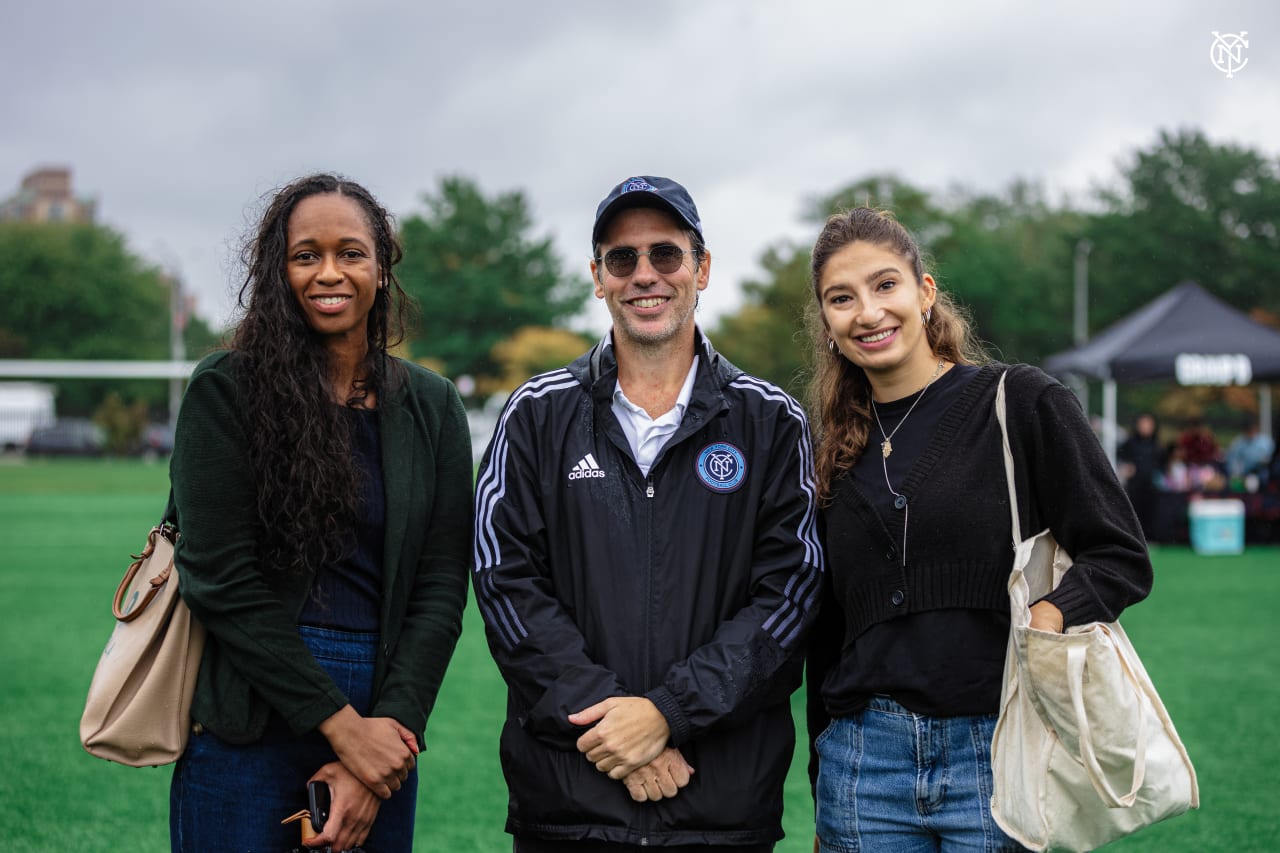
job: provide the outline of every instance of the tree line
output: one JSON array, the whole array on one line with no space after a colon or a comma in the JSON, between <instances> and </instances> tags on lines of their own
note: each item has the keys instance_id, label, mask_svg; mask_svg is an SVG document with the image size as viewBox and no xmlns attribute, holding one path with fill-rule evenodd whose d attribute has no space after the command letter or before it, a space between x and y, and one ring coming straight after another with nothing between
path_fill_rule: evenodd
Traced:
<instances>
[{"instance_id":1,"label":"tree line","mask_svg":"<svg viewBox=\"0 0 1280 853\"><path fill-rule=\"evenodd\" d=\"M1023 179L994 194L953 188L938 193L891 174L867 175L806 204L805 217L816 234L826 215L861 204L890 209L919 239L941 284L966 308L995 356L1033 363L1072 345L1073 257L1088 240L1089 332L1095 332L1185 279L1195 279L1220 298L1269 322L1280 323L1280 290L1270 282L1280 264L1280 158L1247 147L1210 141L1200 129L1162 131L1154 142L1122 159L1118 184L1097 189L1081 200L1048 198L1041 185ZM549 236L538 236L528 200L520 189L486 196L472 179L453 175L421 197L421 207L400 220L405 257L396 274L417 305L416 324L400 352L451 377L472 376L477 396L511 388L530 375L565 363L590 342L568 329L591 297L590 281L561 261ZM168 284L159 269L128 249L122 236L102 226L0 223L0 246L9 262L0 267L0 358L158 359L168 357ZM759 277L743 283L744 303L708 330L719 349L741 367L799 393L805 372L803 316L809 303L809 246L783 241L762 249ZM156 409L166 393L159 383L79 382L60 392L60 408L90 409L112 391ZM186 328L186 352L198 354L217 344L220 335L195 317Z\"/></svg>"},{"instance_id":2,"label":"tree line","mask_svg":"<svg viewBox=\"0 0 1280 853\"><path fill-rule=\"evenodd\" d=\"M1280 158L1231 144L1214 144L1199 130L1162 131L1156 142L1121 161L1119 185L1100 188L1081 202L1048 200L1041 185L1019 180L1000 193L975 193L961 188L939 195L891 174L865 177L809 203L806 216L816 234L827 215L859 205L888 208L917 236L937 279L968 311L992 354L1005 360L1038 364L1048 355L1073 346L1074 255L1082 246L1088 249L1088 331L1091 336L1184 280L1195 280L1223 300L1263 321L1280 327L1280 289L1272 283L1280 263ZM744 284L746 303L737 314L723 319L715 337L718 348L745 369L762 374L798 393L806 370L801 318L812 299L808 275L809 246L781 243L765 250L760 261L764 276Z\"/></svg>"}]
</instances>

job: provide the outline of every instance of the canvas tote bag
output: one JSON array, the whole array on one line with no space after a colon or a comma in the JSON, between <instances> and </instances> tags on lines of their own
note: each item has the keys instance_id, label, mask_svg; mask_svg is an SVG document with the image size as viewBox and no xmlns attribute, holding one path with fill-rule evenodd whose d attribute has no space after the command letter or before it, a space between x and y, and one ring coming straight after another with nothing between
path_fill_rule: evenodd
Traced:
<instances>
[{"instance_id":1,"label":"canvas tote bag","mask_svg":"<svg viewBox=\"0 0 1280 853\"><path fill-rule=\"evenodd\" d=\"M174 562L174 546L178 536L177 528L166 522L154 527L148 534L146 547L128 568L116 592L112 609L117 622L96 667L80 725L81 743L87 751L99 757L131 766L158 766L176 761L185 748L191 727L190 712L205 636L204 628L194 619L178 594L178 574Z\"/></svg>"},{"instance_id":2,"label":"canvas tote bag","mask_svg":"<svg viewBox=\"0 0 1280 853\"><path fill-rule=\"evenodd\" d=\"M1047 529L1023 541L1021 534L1012 457L1006 422L1004 375L997 389L996 408L1002 434L1015 552L1010 580L1011 632L1007 650L1000 712L991 748L994 783L991 807L996 821L1013 839L1033 850L1088 851L1199 805L1196 775L1182 742L1137 654L1118 622L1081 625L1058 634L1030 629L1030 604L1055 589L1072 561Z\"/></svg>"}]
</instances>

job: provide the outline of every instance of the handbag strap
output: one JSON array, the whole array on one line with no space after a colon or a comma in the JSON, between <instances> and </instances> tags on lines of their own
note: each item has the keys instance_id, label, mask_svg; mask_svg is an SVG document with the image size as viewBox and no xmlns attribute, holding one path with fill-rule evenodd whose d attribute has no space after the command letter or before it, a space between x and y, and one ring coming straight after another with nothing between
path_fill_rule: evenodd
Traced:
<instances>
[{"instance_id":1,"label":"handbag strap","mask_svg":"<svg viewBox=\"0 0 1280 853\"><path fill-rule=\"evenodd\" d=\"M177 513L172 485L171 486L161 521L162 525L176 526L177 522Z\"/></svg>"},{"instance_id":2,"label":"handbag strap","mask_svg":"<svg viewBox=\"0 0 1280 853\"><path fill-rule=\"evenodd\" d=\"M141 600L125 601L137 574L153 555L162 537L172 546L176 540L176 528L166 522L162 522L149 532L146 545L141 553L136 555L124 575L113 598L112 611L115 618L121 622L129 622L138 618L156 597L173 572L175 563L171 547L167 552L168 559L157 574L147 579L146 591Z\"/></svg>"},{"instance_id":3,"label":"handbag strap","mask_svg":"<svg viewBox=\"0 0 1280 853\"><path fill-rule=\"evenodd\" d=\"M1015 467L1009 439L1007 424L1005 380L1007 375L1007 371L1001 374L997 388L995 402L995 411L1001 432L1005 472L1010 504L1012 537L1015 550L1022 541L1015 477Z\"/></svg>"},{"instance_id":4,"label":"handbag strap","mask_svg":"<svg viewBox=\"0 0 1280 853\"><path fill-rule=\"evenodd\" d=\"M163 537L171 546L176 544L178 534L173 490L171 486L161 521L149 532L146 546L140 554L136 555L117 588L112 607L114 617L121 622L128 622L138 618L156 596L163 585L169 578L175 567L175 556L170 553L168 562L157 575L149 579L147 591L140 602L133 602L128 605L130 609L125 610L125 598L138 572L155 551L158 538Z\"/></svg>"},{"instance_id":5,"label":"handbag strap","mask_svg":"<svg viewBox=\"0 0 1280 853\"><path fill-rule=\"evenodd\" d=\"M1076 644L1067 647L1067 681L1077 725L1080 756L1092 785L1108 808L1127 808L1133 806L1145 781L1148 740L1147 731L1149 714L1144 699L1145 694L1138 679L1129 667L1124 654L1116 654L1116 658L1123 670L1126 683L1133 688L1139 714L1130 790L1122 795L1115 790L1102 767L1096 753L1092 728L1084 700L1084 686L1087 680L1087 646ZM1106 625L1098 625L1095 630L1108 632Z\"/></svg>"}]
</instances>

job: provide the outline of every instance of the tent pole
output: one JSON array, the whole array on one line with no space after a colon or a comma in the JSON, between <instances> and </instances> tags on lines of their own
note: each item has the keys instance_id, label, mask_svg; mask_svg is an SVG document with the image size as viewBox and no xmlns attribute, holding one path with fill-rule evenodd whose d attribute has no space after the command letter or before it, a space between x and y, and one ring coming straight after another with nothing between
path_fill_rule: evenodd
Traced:
<instances>
[{"instance_id":1,"label":"tent pole","mask_svg":"<svg viewBox=\"0 0 1280 853\"><path fill-rule=\"evenodd\" d=\"M1117 406L1117 387L1115 379L1108 379L1104 381L1103 392L1103 408L1102 441L1105 452L1113 468L1117 466L1117 441L1116 428Z\"/></svg>"},{"instance_id":2,"label":"tent pole","mask_svg":"<svg viewBox=\"0 0 1280 853\"><path fill-rule=\"evenodd\" d=\"M1272 430L1272 396L1270 384L1265 383L1261 383L1259 391L1259 422L1261 434L1267 436L1273 435Z\"/></svg>"}]
</instances>

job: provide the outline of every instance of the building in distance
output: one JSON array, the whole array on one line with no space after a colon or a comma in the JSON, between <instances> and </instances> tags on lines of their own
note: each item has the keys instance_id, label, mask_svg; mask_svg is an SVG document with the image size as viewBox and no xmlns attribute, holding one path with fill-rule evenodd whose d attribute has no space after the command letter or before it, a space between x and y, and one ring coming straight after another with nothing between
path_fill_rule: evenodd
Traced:
<instances>
[{"instance_id":1,"label":"building in distance","mask_svg":"<svg viewBox=\"0 0 1280 853\"><path fill-rule=\"evenodd\" d=\"M43 167L28 173L22 180L18 193L0 203L0 221L93 223L96 215L96 200L75 197L72 191L71 169L64 167Z\"/></svg>"}]
</instances>

